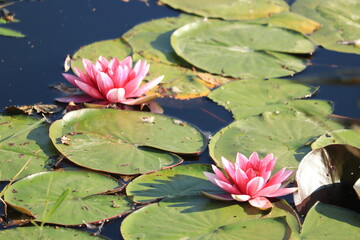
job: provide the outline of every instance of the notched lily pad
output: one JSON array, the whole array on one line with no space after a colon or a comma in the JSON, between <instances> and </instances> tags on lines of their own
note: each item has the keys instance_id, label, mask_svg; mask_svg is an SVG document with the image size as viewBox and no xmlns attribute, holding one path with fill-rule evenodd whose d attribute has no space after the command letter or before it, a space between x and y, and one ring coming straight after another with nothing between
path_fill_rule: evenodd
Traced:
<instances>
[{"instance_id":1,"label":"notched lily pad","mask_svg":"<svg viewBox=\"0 0 360 240\"><path fill-rule=\"evenodd\" d=\"M332 111L332 104L326 101L318 100L301 100L301 98L307 98L312 96L319 88L284 79L270 79L268 80L245 80L233 81L223 85L211 92L208 97L217 103L233 113L235 119L240 119L260 114L264 112L270 112L299 111L309 115L329 115Z\"/></svg>"},{"instance_id":2,"label":"notched lily pad","mask_svg":"<svg viewBox=\"0 0 360 240\"><path fill-rule=\"evenodd\" d=\"M131 201L124 196L116 195L104 195L104 193L112 193L120 190L124 185L110 177L96 173L76 171L57 171L53 172L46 172L33 175L22 179L11 185L6 191L4 195L5 202L19 211L35 217L35 221L65 225L79 225L85 223L91 223L113 218L130 210L131 206Z\"/></svg>"},{"instance_id":3,"label":"notched lily pad","mask_svg":"<svg viewBox=\"0 0 360 240\"><path fill-rule=\"evenodd\" d=\"M199 154L206 146L206 140L201 132L189 124L177 119L161 115L146 112L122 111L111 109L84 109L67 113L63 119L53 123L50 128L50 137L56 148L71 161L79 165L89 168L107 172L129 175L151 172L166 168L180 164L183 160L178 156L172 153L189 154ZM61 140L65 135L68 139L65 145Z\"/></svg>"},{"instance_id":4,"label":"notched lily pad","mask_svg":"<svg viewBox=\"0 0 360 240\"><path fill-rule=\"evenodd\" d=\"M266 17L272 14L289 10L289 6L285 1L281 0L240 0L242 1L224 0L220 1L216 0L199 0L195 1L189 0L162 0L160 1L174 8L190 13L196 14L205 17L216 18L220 18L228 20L233 20L250 19Z\"/></svg>"},{"instance_id":5,"label":"notched lily pad","mask_svg":"<svg viewBox=\"0 0 360 240\"><path fill-rule=\"evenodd\" d=\"M222 156L234 162L236 154L240 152L246 156L250 156L252 152L256 151L262 156L271 153L278 159L275 168L275 172L284 167L291 169L296 169L300 161L307 153L311 151L310 145L315 138L329 130L342 128L342 125L322 117L308 116L300 112L293 112L286 111L282 112L266 112L261 115L238 120L232 123L215 134L211 140L209 146L210 155L219 166L221 166L221 158Z\"/></svg>"},{"instance_id":6,"label":"notched lily pad","mask_svg":"<svg viewBox=\"0 0 360 240\"><path fill-rule=\"evenodd\" d=\"M44 123L44 119L40 120L31 117L18 115L19 116L0 116L0 163L0 180L10 180L24 167L25 167L17 177L20 178L35 173L50 170L52 163L51 159L57 155L55 150L48 137L48 133L49 125Z\"/></svg>"},{"instance_id":7,"label":"notched lily pad","mask_svg":"<svg viewBox=\"0 0 360 240\"><path fill-rule=\"evenodd\" d=\"M208 72L238 78L268 78L292 75L306 68L306 61L290 54L308 54L315 51L315 45L303 35L297 32L280 28L240 22L210 21L201 21L188 24L176 30L171 37L171 44L177 54L193 65Z\"/></svg>"}]
</instances>

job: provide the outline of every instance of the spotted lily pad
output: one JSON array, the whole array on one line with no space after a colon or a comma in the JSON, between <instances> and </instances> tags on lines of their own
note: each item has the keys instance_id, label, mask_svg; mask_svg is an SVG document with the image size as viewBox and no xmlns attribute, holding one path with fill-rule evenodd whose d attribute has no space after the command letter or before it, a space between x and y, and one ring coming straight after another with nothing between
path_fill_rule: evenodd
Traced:
<instances>
[{"instance_id":1,"label":"spotted lily pad","mask_svg":"<svg viewBox=\"0 0 360 240\"><path fill-rule=\"evenodd\" d=\"M360 132L355 130L347 129L341 129L343 130L338 130L327 133L318 138L311 146L314 149L323 147L328 145L335 144L345 144L360 148Z\"/></svg>"},{"instance_id":2,"label":"spotted lily pad","mask_svg":"<svg viewBox=\"0 0 360 240\"><path fill-rule=\"evenodd\" d=\"M301 235L302 239L314 240L328 238L340 240L356 240L360 238L360 234L359 230L360 226L360 214L343 208L331 205L324 204L319 202L310 210L305 219L302 229Z\"/></svg>"},{"instance_id":3,"label":"spotted lily pad","mask_svg":"<svg viewBox=\"0 0 360 240\"><path fill-rule=\"evenodd\" d=\"M310 36L311 40L327 49L336 51L360 54L360 1L342 0L334 0L330 1L316 0L297 0L291 7L292 10L320 23L322 26L320 29Z\"/></svg>"},{"instance_id":4,"label":"spotted lily pad","mask_svg":"<svg viewBox=\"0 0 360 240\"><path fill-rule=\"evenodd\" d=\"M31 117L18 115L20 116L0 116L0 153L0 180L10 180L19 172L18 178L20 178L35 173L48 170L51 166L51 158L56 156L57 154L48 137L49 124L43 124L44 120L38 120ZM24 166L25 168L21 170Z\"/></svg>"},{"instance_id":5,"label":"spotted lily pad","mask_svg":"<svg viewBox=\"0 0 360 240\"><path fill-rule=\"evenodd\" d=\"M221 165L221 158L222 156L234 162L237 151L249 157L252 152L256 151L262 156L272 152L277 159L274 172L284 167L291 169L296 169L300 161L307 153L311 151L310 145L316 137L330 130L343 128L340 124L321 117L310 117L300 112L292 112L287 111L278 113L267 112L260 115L239 120L232 123L215 134L211 140L209 146L210 155L218 165Z\"/></svg>"},{"instance_id":6,"label":"spotted lily pad","mask_svg":"<svg viewBox=\"0 0 360 240\"><path fill-rule=\"evenodd\" d=\"M213 200L200 196L184 196L177 198L171 198L165 199L156 204L149 205L138 210L126 217L121 226L121 231L125 240L136 239L164 239L168 240L177 239L222 239L226 240L231 239L280 239L287 238L291 235L291 231L285 216L278 217L276 213L272 218L260 218L267 213L249 206L247 203L238 204L235 202L225 202ZM259 231L260 228L267 229L267 231Z\"/></svg>"},{"instance_id":7,"label":"spotted lily pad","mask_svg":"<svg viewBox=\"0 0 360 240\"><path fill-rule=\"evenodd\" d=\"M97 173L74 171L57 171L53 172L45 172L29 176L11 185L6 191L4 195L5 202L21 212L34 216L36 221L65 225L77 225L101 221L115 217L129 211L131 207L131 201L124 196L112 195L104 195L104 193L109 193L118 191L124 186L114 179Z\"/></svg>"},{"instance_id":8,"label":"spotted lily pad","mask_svg":"<svg viewBox=\"0 0 360 240\"><path fill-rule=\"evenodd\" d=\"M42 228L33 226L35 227L19 227L7 230L0 231L0 235L1 239L16 239L39 240L67 240L72 239L74 240L79 239L83 239L100 240L105 238L98 236L91 235L90 233L69 228L61 228L57 227L43 226Z\"/></svg>"},{"instance_id":9,"label":"spotted lily pad","mask_svg":"<svg viewBox=\"0 0 360 240\"><path fill-rule=\"evenodd\" d=\"M230 0L224 0L220 1L216 0L199 0L195 1L189 0L162 0L160 1L176 9L206 17L219 18L230 20L250 19L257 18L266 17L272 14L285 11L288 11L289 7L285 1L281 0L242 0L238 1Z\"/></svg>"},{"instance_id":10,"label":"spotted lily pad","mask_svg":"<svg viewBox=\"0 0 360 240\"><path fill-rule=\"evenodd\" d=\"M250 80L244 80L234 81L221 86L209 94L208 97L232 112L235 119L239 119L260 114L263 112L276 111L281 112L291 110L297 110L312 115L326 115L332 113L332 106L329 102L320 100L300 100L298 99L312 96L319 88L303 84L297 83L293 81L284 79L271 79L269 80L260 80L256 81Z\"/></svg>"},{"instance_id":11,"label":"spotted lily pad","mask_svg":"<svg viewBox=\"0 0 360 240\"><path fill-rule=\"evenodd\" d=\"M201 190L215 194L225 193L206 178L203 172L212 172L212 169L210 165L200 164L190 164L188 165L183 165L149 174L143 175L130 182L126 189L127 195L129 196L133 196L133 201L138 202L147 202L159 199L168 198L175 198L183 196L197 196L201 195Z\"/></svg>"},{"instance_id":12,"label":"spotted lily pad","mask_svg":"<svg viewBox=\"0 0 360 240\"><path fill-rule=\"evenodd\" d=\"M85 68L83 68L82 59L84 58L94 62L101 56L110 59L113 57L115 57L119 59L123 59L132 53L131 49L128 44L120 38L116 38L118 39L113 39L96 42L82 47L74 54L72 59L71 66L72 68L76 67L82 70Z\"/></svg>"},{"instance_id":13,"label":"spotted lily pad","mask_svg":"<svg viewBox=\"0 0 360 240\"><path fill-rule=\"evenodd\" d=\"M299 33L281 28L237 22L213 21L203 21L188 24L176 30L171 37L171 44L177 54L193 65L208 72L238 78L268 78L292 75L306 68L306 61L289 54L305 54L312 53L315 49L315 45L303 35Z\"/></svg>"},{"instance_id":14,"label":"spotted lily pad","mask_svg":"<svg viewBox=\"0 0 360 240\"><path fill-rule=\"evenodd\" d=\"M162 115L145 112L126 111L122 111L111 109L84 109L68 113L62 119L53 123L50 128L50 137L57 149L70 160L81 166L102 171L121 174L137 174L155 171L180 164L182 160L179 156L168 152L173 152L183 154L199 154L206 146L206 140L202 133L192 126L178 119L172 118Z\"/></svg>"}]
</instances>

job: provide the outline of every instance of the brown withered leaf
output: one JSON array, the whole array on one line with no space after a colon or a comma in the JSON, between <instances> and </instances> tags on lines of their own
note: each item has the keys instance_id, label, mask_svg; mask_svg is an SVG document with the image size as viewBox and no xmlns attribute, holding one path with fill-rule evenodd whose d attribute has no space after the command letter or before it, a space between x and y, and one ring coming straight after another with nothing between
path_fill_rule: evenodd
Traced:
<instances>
[{"instance_id":1,"label":"brown withered leaf","mask_svg":"<svg viewBox=\"0 0 360 240\"><path fill-rule=\"evenodd\" d=\"M80 89L74 86L65 84L66 83L58 83L60 84L51 85L50 87L55 89L67 95L74 95L82 93Z\"/></svg>"},{"instance_id":2,"label":"brown withered leaf","mask_svg":"<svg viewBox=\"0 0 360 240\"><path fill-rule=\"evenodd\" d=\"M64 71L66 72L70 70L71 66L71 58L69 54L67 54L67 55L64 62Z\"/></svg>"},{"instance_id":3,"label":"brown withered leaf","mask_svg":"<svg viewBox=\"0 0 360 240\"><path fill-rule=\"evenodd\" d=\"M43 104L37 104L33 105L29 105L17 106L14 105L5 107L5 111L11 114L16 114L31 115L35 113L39 114L43 113L44 114L52 114L58 112L62 110L62 107L58 106L59 105Z\"/></svg>"}]
</instances>

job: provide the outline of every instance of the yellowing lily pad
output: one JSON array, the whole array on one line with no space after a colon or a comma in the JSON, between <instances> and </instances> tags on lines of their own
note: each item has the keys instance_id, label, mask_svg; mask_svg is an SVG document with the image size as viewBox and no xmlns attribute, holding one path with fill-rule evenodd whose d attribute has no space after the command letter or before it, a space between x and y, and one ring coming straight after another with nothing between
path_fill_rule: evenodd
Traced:
<instances>
[{"instance_id":1,"label":"yellowing lily pad","mask_svg":"<svg viewBox=\"0 0 360 240\"><path fill-rule=\"evenodd\" d=\"M50 170L52 163L51 158L58 156L48 137L49 125L44 123L44 120L38 120L31 117L19 115L15 116L0 116L0 134L1 138L0 145L0 180L10 180L19 172L18 178L20 178L35 173Z\"/></svg>"},{"instance_id":2,"label":"yellowing lily pad","mask_svg":"<svg viewBox=\"0 0 360 240\"><path fill-rule=\"evenodd\" d=\"M297 0L291 7L292 10L309 18L320 23L322 26L320 29L310 36L311 40L327 49L342 52L353 53L360 54L360 1L344 0L334 0L330 1L316 0Z\"/></svg>"},{"instance_id":3,"label":"yellowing lily pad","mask_svg":"<svg viewBox=\"0 0 360 240\"><path fill-rule=\"evenodd\" d=\"M84 109L68 113L62 119L53 123L50 128L50 137L56 148L65 156L70 160L81 166L92 169L108 172L122 174L137 174L155 171L180 164L183 160L178 156L172 153L189 154L199 154L206 146L206 140L202 133L197 129L189 124L178 119L172 118L162 115L145 112L128 111L121 111L113 109Z\"/></svg>"},{"instance_id":4,"label":"yellowing lily pad","mask_svg":"<svg viewBox=\"0 0 360 240\"><path fill-rule=\"evenodd\" d=\"M281 112L266 112L261 115L238 120L216 133L210 142L209 147L210 155L218 165L221 165L221 158L222 156L232 161L235 161L236 152L240 152L248 157L254 150L263 156L272 152L277 159L274 172L284 167L291 169L296 169L300 161L307 153L311 151L310 145L316 137L332 129L339 129L343 127L340 124L321 117L308 116L300 112L294 112L285 111Z\"/></svg>"},{"instance_id":5,"label":"yellowing lily pad","mask_svg":"<svg viewBox=\"0 0 360 240\"><path fill-rule=\"evenodd\" d=\"M318 100L299 100L302 98L311 97L319 88L284 79L270 79L268 80L245 80L233 81L223 85L210 93L208 97L232 112L235 119L240 119L260 114L263 112L288 111L300 111L310 115L329 115L332 111L332 104L326 101Z\"/></svg>"},{"instance_id":6,"label":"yellowing lily pad","mask_svg":"<svg viewBox=\"0 0 360 240\"><path fill-rule=\"evenodd\" d=\"M360 148L360 132L355 130L347 129L340 129L342 130L338 130L327 133L319 137L311 146L314 149L324 147L328 145L335 144L345 144Z\"/></svg>"},{"instance_id":7,"label":"yellowing lily pad","mask_svg":"<svg viewBox=\"0 0 360 240\"><path fill-rule=\"evenodd\" d=\"M194 1L190 0L162 0L160 1L176 9L206 17L215 18L220 18L228 20L232 20L249 19L266 17L279 12L288 11L289 7L285 1L281 0L240 0L236 1L232 0L198 0Z\"/></svg>"},{"instance_id":8,"label":"yellowing lily pad","mask_svg":"<svg viewBox=\"0 0 360 240\"><path fill-rule=\"evenodd\" d=\"M171 44L177 54L193 65L211 73L238 78L268 78L292 75L306 68L306 61L290 54L307 54L312 53L315 49L315 45L303 35L299 33L281 28L236 22L214 21L202 21L185 25L174 32L171 37Z\"/></svg>"},{"instance_id":9,"label":"yellowing lily pad","mask_svg":"<svg viewBox=\"0 0 360 240\"><path fill-rule=\"evenodd\" d=\"M121 190L123 184L110 177L92 172L70 171L55 171L53 172L45 172L29 176L20 180L13 184L5 191L4 196L5 201L11 206L19 211L35 217L35 221L66 225L77 225L102 221L112 218L131 210L131 201L124 196L112 195L104 195L104 193L112 193Z\"/></svg>"}]
</instances>

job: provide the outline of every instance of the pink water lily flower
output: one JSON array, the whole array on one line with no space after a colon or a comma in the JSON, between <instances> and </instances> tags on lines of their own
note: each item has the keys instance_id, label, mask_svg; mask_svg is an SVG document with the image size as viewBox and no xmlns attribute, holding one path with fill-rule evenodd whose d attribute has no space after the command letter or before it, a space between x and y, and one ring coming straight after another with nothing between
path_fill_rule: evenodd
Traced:
<instances>
[{"instance_id":1,"label":"pink water lily flower","mask_svg":"<svg viewBox=\"0 0 360 240\"><path fill-rule=\"evenodd\" d=\"M295 192L298 188L284 188L283 183L294 172L291 170L287 170L283 168L270 178L273 169L276 162L276 158L274 158L273 154L269 154L262 159L261 160L255 151L249 158L249 159L240 153L237 154L235 164L234 164L222 156L222 162L226 175L215 166L213 164L212 166L214 173L204 172L205 176L213 183L227 192L227 194L218 195L204 192L202 192L204 195L217 200L236 200L242 202L248 201L253 206L260 209L267 209L272 207L271 203L266 197L277 197L286 195Z\"/></svg>"},{"instance_id":2,"label":"pink water lily flower","mask_svg":"<svg viewBox=\"0 0 360 240\"><path fill-rule=\"evenodd\" d=\"M144 78L147 74L150 66L143 60L139 60L133 68L131 55L121 61L116 58L112 58L109 62L105 57L100 56L95 64L84 58L82 62L85 70L85 73L75 67L74 70L77 76L71 74L63 73L63 75L69 82L83 91L87 95L76 95L56 99L61 102L68 102L72 101L77 102L86 102L98 100L102 100L105 103L120 103L128 105L136 105L144 103L156 97L156 95L150 96L144 96L144 93L156 86L161 82L164 76L161 76L144 84L141 84Z\"/></svg>"}]
</instances>

